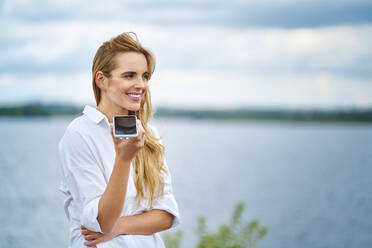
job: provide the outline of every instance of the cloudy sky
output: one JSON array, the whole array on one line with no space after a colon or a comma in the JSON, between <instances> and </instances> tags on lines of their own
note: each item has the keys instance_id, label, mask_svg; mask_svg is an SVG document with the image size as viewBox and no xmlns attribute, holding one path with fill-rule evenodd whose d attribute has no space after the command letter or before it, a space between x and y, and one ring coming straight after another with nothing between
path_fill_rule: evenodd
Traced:
<instances>
[{"instance_id":1,"label":"cloudy sky","mask_svg":"<svg viewBox=\"0 0 372 248\"><path fill-rule=\"evenodd\" d=\"M242 106L253 107L323 108L344 107L372 107L372 1L352 0L327 1L313 0L228 0L136 1L123 1L107 0L103 1L61 0L55 1L33 0L2 0L0 4L0 104L40 100L95 104L91 85L91 64L96 50L102 42L122 32L133 31L137 33L143 45L151 49L155 54L158 63L150 84L154 105L161 106L213 107L218 108Z\"/></svg>"}]
</instances>

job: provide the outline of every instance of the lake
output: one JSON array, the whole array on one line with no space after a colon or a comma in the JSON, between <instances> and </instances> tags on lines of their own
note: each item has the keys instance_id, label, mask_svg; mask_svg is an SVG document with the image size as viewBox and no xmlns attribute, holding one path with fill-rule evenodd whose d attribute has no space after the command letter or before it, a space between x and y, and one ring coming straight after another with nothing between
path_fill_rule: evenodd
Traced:
<instances>
[{"instance_id":1,"label":"lake","mask_svg":"<svg viewBox=\"0 0 372 248\"><path fill-rule=\"evenodd\" d=\"M182 223L177 229L184 232L182 247L194 247L197 241L196 234L197 216L206 216L208 225L212 231L220 224L229 221L236 203L243 201L246 206L243 218L245 222L256 219L269 228L269 233L258 246L264 248L284 247L288 248L349 247L362 248L372 247L372 124L338 123L236 121L225 121L178 119L157 119L152 122L164 137L167 161L172 175L174 192L180 208ZM71 118L52 117L48 118L0 118L1 147L0 152L1 185L0 190L0 247L68 247L68 224L63 209L64 195L58 191L60 172L57 144Z\"/></svg>"}]
</instances>

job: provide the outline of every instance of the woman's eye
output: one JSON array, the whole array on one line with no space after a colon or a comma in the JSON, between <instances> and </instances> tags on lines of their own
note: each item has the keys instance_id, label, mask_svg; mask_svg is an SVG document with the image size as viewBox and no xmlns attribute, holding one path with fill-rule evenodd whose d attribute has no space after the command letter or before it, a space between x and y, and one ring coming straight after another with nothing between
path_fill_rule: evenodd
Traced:
<instances>
[{"instance_id":1,"label":"woman's eye","mask_svg":"<svg viewBox=\"0 0 372 248\"><path fill-rule=\"evenodd\" d=\"M143 77L145 80L149 80L149 75L148 74L144 74Z\"/></svg>"},{"instance_id":2,"label":"woman's eye","mask_svg":"<svg viewBox=\"0 0 372 248\"><path fill-rule=\"evenodd\" d=\"M124 77L128 79L134 78L132 77L135 75L132 74L126 74Z\"/></svg>"}]
</instances>

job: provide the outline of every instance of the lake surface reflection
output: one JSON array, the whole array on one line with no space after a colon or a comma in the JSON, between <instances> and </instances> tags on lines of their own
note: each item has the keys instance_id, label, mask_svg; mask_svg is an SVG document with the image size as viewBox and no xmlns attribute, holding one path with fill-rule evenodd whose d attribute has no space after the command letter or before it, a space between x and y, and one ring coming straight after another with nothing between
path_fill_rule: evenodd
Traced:
<instances>
[{"instance_id":1,"label":"lake surface reflection","mask_svg":"<svg viewBox=\"0 0 372 248\"><path fill-rule=\"evenodd\" d=\"M201 215L205 216L211 229L216 228L220 223L229 221L236 202L244 201L246 205L244 216L245 222L257 217L262 224L269 227L269 233L259 246L263 248L334 247L372 247L372 124L354 124L286 122L266 122L254 121L246 122L175 119L158 119L152 122L158 128L164 140L167 162L172 174L173 187L180 209L182 224L177 229L184 231L183 247L193 247L196 242L196 218ZM63 195L58 191L60 172L57 144L71 118L1 118L0 123L1 148L0 153L1 182L0 193L1 205L0 247L68 247L68 223L63 211Z\"/></svg>"}]
</instances>

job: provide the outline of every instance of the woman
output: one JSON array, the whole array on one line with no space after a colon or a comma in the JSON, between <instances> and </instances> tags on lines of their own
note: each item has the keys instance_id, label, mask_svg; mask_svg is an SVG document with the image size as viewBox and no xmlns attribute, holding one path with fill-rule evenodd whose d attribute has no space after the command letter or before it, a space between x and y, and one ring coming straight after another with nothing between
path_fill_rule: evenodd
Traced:
<instances>
[{"instance_id":1,"label":"woman","mask_svg":"<svg viewBox=\"0 0 372 248\"><path fill-rule=\"evenodd\" d=\"M115 248L116 247L165 247L158 232L174 227L180 223L178 206L172 191L171 179L164 155L164 149L156 129L148 124L152 111L150 95L148 84L154 70L155 61L153 55L139 43L134 33L124 33L102 44L95 56L92 69L93 77L93 86L97 107L86 106L82 115L71 122L60 142L59 149L62 163L62 180L60 190L67 196L64 207L70 226L70 248L90 246ZM135 114L138 120L137 124L138 134L137 138L123 139L115 138L112 134L112 120L114 115L127 115Z\"/></svg>"}]
</instances>

